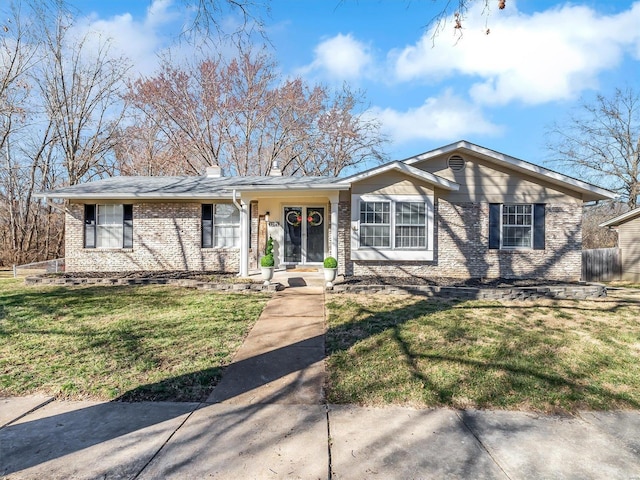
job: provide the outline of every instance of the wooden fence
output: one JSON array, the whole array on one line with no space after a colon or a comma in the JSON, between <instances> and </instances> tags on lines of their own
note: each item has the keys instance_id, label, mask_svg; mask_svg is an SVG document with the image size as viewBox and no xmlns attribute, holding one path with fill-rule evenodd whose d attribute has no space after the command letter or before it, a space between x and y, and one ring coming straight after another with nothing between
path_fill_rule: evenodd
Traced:
<instances>
[{"instance_id":1,"label":"wooden fence","mask_svg":"<svg viewBox=\"0 0 640 480\"><path fill-rule=\"evenodd\" d=\"M594 281L596 282L619 280L621 275L621 252L619 248L603 248L599 249L582 250L582 281Z\"/></svg>"}]
</instances>

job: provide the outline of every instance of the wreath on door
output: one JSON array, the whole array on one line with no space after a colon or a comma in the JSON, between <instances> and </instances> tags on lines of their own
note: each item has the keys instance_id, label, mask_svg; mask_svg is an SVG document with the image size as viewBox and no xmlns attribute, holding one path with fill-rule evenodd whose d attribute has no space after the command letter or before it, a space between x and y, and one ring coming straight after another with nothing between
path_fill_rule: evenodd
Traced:
<instances>
[{"instance_id":1,"label":"wreath on door","mask_svg":"<svg viewBox=\"0 0 640 480\"><path fill-rule=\"evenodd\" d=\"M307 212L307 221L308 225L313 226L318 226L322 225L323 221L323 216L319 211L315 210L311 210ZM286 214L285 218L287 223L293 227L297 227L301 225L302 220L302 216L300 212L292 210Z\"/></svg>"},{"instance_id":2,"label":"wreath on door","mask_svg":"<svg viewBox=\"0 0 640 480\"><path fill-rule=\"evenodd\" d=\"M296 227L300 225L302 221L302 216L298 211L292 210L293 211L289 211L286 215L285 218L288 224L293 226Z\"/></svg>"},{"instance_id":3,"label":"wreath on door","mask_svg":"<svg viewBox=\"0 0 640 480\"><path fill-rule=\"evenodd\" d=\"M323 221L323 217L321 213L316 210L312 210L308 212L307 221L310 226L317 226L321 225Z\"/></svg>"}]
</instances>

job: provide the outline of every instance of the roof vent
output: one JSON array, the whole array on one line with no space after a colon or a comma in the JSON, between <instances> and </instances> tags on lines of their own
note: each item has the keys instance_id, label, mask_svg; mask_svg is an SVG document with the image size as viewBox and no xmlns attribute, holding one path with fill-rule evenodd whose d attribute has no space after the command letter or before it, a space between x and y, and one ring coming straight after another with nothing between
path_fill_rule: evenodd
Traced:
<instances>
[{"instance_id":1,"label":"roof vent","mask_svg":"<svg viewBox=\"0 0 640 480\"><path fill-rule=\"evenodd\" d=\"M465 167L465 161L461 156L457 155L454 155L448 158L448 166L451 170L455 172L462 171Z\"/></svg>"},{"instance_id":2,"label":"roof vent","mask_svg":"<svg viewBox=\"0 0 640 480\"><path fill-rule=\"evenodd\" d=\"M218 178L222 176L221 168L218 164L214 166L207 166L206 169L206 177L211 178Z\"/></svg>"}]
</instances>

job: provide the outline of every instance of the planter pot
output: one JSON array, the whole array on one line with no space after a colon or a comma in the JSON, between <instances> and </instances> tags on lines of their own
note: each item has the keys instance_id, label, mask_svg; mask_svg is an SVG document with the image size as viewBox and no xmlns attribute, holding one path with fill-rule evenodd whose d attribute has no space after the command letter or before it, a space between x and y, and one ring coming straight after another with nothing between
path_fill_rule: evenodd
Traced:
<instances>
[{"instance_id":1,"label":"planter pot","mask_svg":"<svg viewBox=\"0 0 640 480\"><path fill-rule=\"evenodd\" d=\"M262 279L264 280L264 284L266 285L270 284L271 279L273 278L274 268L275 267L261 267L261 271Z\"/></svg>"},{"instance_id":2,"label":"planter pot","mask_svg":"<svg viewBox=\"0 0 640 480\"><path fill-rule=\"evenodd\" d=\"M337 275L337 268L324 268L324 279L326 283L326 286L330 287L333 286L333 282L334 282Z\"/></svg>"}]
</instances>

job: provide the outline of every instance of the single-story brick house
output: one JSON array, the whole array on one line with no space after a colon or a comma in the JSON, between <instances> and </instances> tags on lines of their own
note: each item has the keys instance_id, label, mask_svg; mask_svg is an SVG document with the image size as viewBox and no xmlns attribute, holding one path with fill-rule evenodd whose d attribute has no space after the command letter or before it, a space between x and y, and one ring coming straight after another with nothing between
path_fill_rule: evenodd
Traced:
<instances>
[{"instance_id":1,"label":"single-story brick house","mask_svg":"<svg viewBox=\"0 0 640 480\"><path fill-rule=\"evenodd\" d=\"M640 282L640 207L615 217L601 224L600 227L607 227L616 229L618 233L618 245L620 249L621 257L621 279L629 281Z\"/></svg>"},{"instance_id":2,"label":"single-story brick house","mask_svg":"<svg viewBox=\"0 0 640 480\"><path fill-rule=\"evenodd\" d=\"M184 270L237 272L243 277L256 270L268 236L274 238L276 266L319 265L328 254L337 258L341 274L472 278L519 277L579 280L581 272L581 223L583 202L614 198L616 194L593 185L463 140L401 161L394 161L348 177L287 177L276 174L266 177L223 177L218 167L210 167L204 177L116 177L41 193L42 197L66 199L66 267L68 271Z\"/></svg>"}]
</instances>

